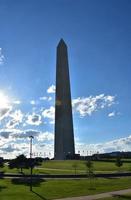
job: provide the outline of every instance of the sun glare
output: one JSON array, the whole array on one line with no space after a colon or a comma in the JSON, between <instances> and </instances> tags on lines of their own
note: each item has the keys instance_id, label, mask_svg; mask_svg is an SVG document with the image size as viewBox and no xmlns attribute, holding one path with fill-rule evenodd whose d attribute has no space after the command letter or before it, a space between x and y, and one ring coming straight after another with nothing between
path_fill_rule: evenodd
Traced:
<instances>
[{"instance_id":1,"label":"sun glare","mask_svg":"<svg viewBox=\"0 0 131 200\"><path fill-rule=\"evenodd\" d=\"M7 96L5 96L1 91L0 93L0 108L4 108L9 106L9 100Z\"/></svg>"}]
</instances>

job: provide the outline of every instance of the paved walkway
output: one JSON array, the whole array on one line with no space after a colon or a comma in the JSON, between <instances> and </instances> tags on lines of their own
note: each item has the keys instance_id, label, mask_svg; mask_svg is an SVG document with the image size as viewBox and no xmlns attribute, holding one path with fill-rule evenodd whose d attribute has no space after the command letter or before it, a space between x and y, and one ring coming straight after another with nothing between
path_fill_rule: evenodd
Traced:
<instances>
[{"instance_id":1,"label":"paved walkway","mask_svg":"<svg viewBox=\"0 0 131 200\"><path fill-rule=\"evenodd\" d=\"M86 196L77 197L73 197L69 198L59 199L60 200L93 200L102 199L103 197L103 199L108 197L112 197L115 196L113 197L126 194L131 193L131 189L124 189L126 190L121 190L117 191L109 192L99 194Z\"/></svg>"}]
</instances>

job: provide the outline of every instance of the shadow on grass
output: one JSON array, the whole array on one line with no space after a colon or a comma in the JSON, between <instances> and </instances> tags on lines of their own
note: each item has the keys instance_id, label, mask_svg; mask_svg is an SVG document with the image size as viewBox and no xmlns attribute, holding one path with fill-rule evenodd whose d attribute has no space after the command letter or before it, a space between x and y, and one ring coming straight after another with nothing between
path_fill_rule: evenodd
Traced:
<instances>
[{"instance_id":1,"label":"shadow on grass","mask_svg":"<svg viewBox=\"0 0 131 200\"><path fill-rule=\"evenodd\" d=\"M116 194L111 196L116 197L122 199L129 200L127 199L131 200L131 197L130 196L122 195L118 195Z\"/></svg>"},{"instance_id":2,"label":"shadow on grass","mask_svg":"<svg viewBox=\"0 0 131 200\"><path fill-rule=\"evenodd\" d=\"M8 188L5 186L0 186L0 192L4 189Z\"/></svg>"},{"instance_id":3,"label":"shadow on grass","mask_svg":"<svg viewBox=\"0 0 131 200\"><path fill-rule=\"evenodd\" d=\"M96 190L96 188L94 187L89 187L88 190Z\"/></svg>"},{"instance_id":4,"label":"shadow on grass","mask_svg":"<svg viewBox=\"0 0 131 200\"><path fill-rule=\"evenodd\" d=\"M4 173L4 171L0 171L0 179L3 179Z\"/></svg>"},{"instance_id":5,"label":"shadow on grass","mask_svg":"<svg viewBox=\"0 0 131 200\"><path fill-rule=\"evenodd\" d=\"M39 197L44 200L46 200L46 198L34 191L31 192L33 193Z\"/></svg>"},{"instance_id":6,"label":"shadow on grass","mask_svg":"<svg viewBox=\"0 0 131 200\"><path fill-rule=\"evenodd\" d=\"M30 178L15 178L11 180L12 184L21 185L31 186L30 185L30 180L31 182ZM32 178L32 186L34 187L36 187L41 186L39 185L43 182L47 182L43 179L37 178Z\"/></svg>"}]
</instances>

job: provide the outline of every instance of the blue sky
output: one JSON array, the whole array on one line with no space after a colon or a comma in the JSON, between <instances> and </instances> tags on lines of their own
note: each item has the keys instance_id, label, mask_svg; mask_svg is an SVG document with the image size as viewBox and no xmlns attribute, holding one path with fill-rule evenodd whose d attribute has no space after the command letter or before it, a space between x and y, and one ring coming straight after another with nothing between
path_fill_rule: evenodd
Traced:
<instances>
[{"instance_id":1,"label":"blue sky","mask_svg":"<svg viewBox=\"0 0 131 200\"><path fill-rule=\"evenodd\" d=\"M34 153L53 155L54 117L54 111L56 56L56 47L60 39L63 38L68 46L70 73L73 106L74 128L76 147L76 153L79 149L85 155L88 151L97 152L95 151L103 152L121 150L131 150L130 146L131 142L131 129L130 125L131 119L131 85L131 81L130 77L131 71L131 22L131 2L128 0L64 0L11 0L0 0L0 67L0 150L0 154L5 157L18 155L22 152L28 155L28 149L29 143L28 136L34 133Z\"/></svg>"}]
</instances>

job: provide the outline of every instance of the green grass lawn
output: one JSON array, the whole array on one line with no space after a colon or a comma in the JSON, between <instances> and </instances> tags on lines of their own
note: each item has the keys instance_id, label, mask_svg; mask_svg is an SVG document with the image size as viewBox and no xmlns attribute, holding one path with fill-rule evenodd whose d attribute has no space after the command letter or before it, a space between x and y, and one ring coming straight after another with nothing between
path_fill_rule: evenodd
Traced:
<instances>
[{"instance_id":1,"label":"green grass lawn","mask_svg":"<svg viewBox=\"0 0 131 200\"><path fill-rule=\"evenodd\" d=\"M73 172L74 174L74 170L73 165L75 163L77 163L77 172L80 173L85 173L86 171L85 161L78 161L69 160L65 161L49 161L43 162L42 166L41 167L48 169L46 170L51 169L55 169L54 171L60 170L62 172L63 170L63 173L71 172L71 173ZM114 172L119 170L121 171L131 171L131 163L123 163L123 166L119 169L115 165L115 161L113 162L103 162L95 161L93 162L94 166L94 171L97 172Z\"/></svg>"},{"instance_id":2,"label":"green grass lawn","mask_svg":"<svg viewBox=\"0 0 131 200\"><path fill-rule=\"evenodd\" d=\"M46 161L42 163L42 165L37 168L36 167L33 171L34 174L74 174L75 172L74 167L73 169L73 164L76 163L77 163L77 168L76 170L77 174L82 174L86 173L86 167L84 163L86 162L84 161L75 161L71 160L61 161L56 161L52 160L50 161ZM127 171L131 171L131 163L123 163L123 165L122 167L118 169L119 168L115 166L115 161L113 162L103 162L95 161L93 162L94 166L94 172L97 173L101 173L110 172L110 173L119 171L123 172ZM5 166L2 170L7 173L17 173L20 171L17 169L9 169L8 166ZM29 172L29 170L28 169L24 169L24 173L28 174Z\"/></svg>"},{"instance_id":3,"label":"green grass lawn","mask_svg":"<svg viewBox=\"0 0 131 200\"><path fill-rule=\"evenodd\" d=\"M100 193L104 192L117 190L129 188L131 187L130 182L131 184L131 178L125 178L117 179L119 178L115 179L95 179L94 183L93 181L92 183L92 187L91 187L88 179L80 180L46 180L42 182L40 182L34 183L33 189L33 193L29 191L29 185L25 182L19 182L19 178L18 180L4 179L0 179L0 200L33 200L48 199L52 199L68 197L79 196L83 196L87 195Z\"/></svg>"}]
</instances>

